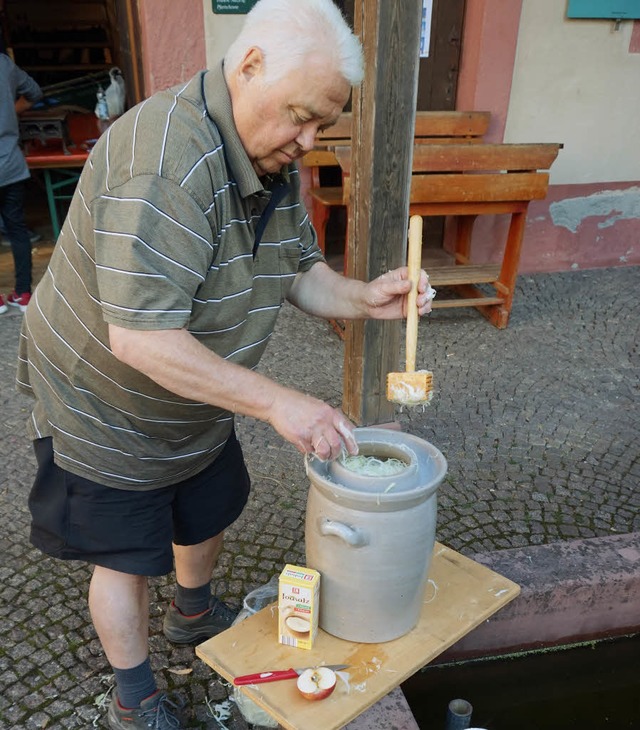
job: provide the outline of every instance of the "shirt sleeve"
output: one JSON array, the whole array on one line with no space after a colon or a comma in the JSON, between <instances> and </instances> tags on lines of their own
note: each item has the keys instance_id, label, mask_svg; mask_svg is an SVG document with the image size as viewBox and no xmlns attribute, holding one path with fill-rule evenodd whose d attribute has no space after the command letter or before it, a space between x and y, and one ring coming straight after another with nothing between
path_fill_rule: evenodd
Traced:
<instances>
[{"instance_id":1,"label":"shirt sleeve","mask_svg":"<svg viewBox=\"0 0 640 730\"><path fill-rule=\"evenodd\" d=\"M43 93L40 87L33 78L32 78L24 71L17 66L14 66L14 72L16 79L15 87L16 89L16 97L24 96L28 100L35 103L43 97Z\"/></svg>"},{"instance_id":2,"label":"shirt sleeve","mask_svg":"<svg viewBox=\"0 0 640 730\"><path fill-rule=\"evenodd\" d=\"M94 229L98 286L105 322L133 329L168 329L185 327L190 321L194 296L205 279L214 257L213 233L207 216L186 191L174 182L152 174L137 177L95 199L91 206Z\"/></svg>"}]
</instances>

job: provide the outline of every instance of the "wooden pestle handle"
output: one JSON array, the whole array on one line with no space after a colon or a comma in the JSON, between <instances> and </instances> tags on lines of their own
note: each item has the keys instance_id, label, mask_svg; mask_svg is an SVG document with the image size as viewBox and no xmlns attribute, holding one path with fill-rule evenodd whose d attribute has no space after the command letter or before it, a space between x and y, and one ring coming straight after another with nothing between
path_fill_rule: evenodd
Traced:
<instances>
[{"instance_id":1,"label":"wooden pestle handle","mask_svg":"<svg viewBox=\"0 0 640 730\"><path fill-rule=\"evenodd\" d=\"M409 227L408 250L408 278L412 283L412 287L407 297L406 346L406 372L415 372L419 315L417 308L418 282L419 282L422 260L422 243L423 219L418 214L410 217Z\"/></svg>"}]
</instances>

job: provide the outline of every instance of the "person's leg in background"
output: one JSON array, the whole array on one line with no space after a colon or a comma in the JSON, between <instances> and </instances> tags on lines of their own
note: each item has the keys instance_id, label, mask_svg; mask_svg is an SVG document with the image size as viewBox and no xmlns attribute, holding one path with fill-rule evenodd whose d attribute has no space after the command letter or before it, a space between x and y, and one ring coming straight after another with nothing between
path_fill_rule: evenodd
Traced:
<instances>
[{"instance_id":1,"label":"person's leg in background","mask_svg":"<svg viewBox=\"0 0 640 730\"><path fill-rule=\"evenodd\" d=\"M0 214L0 244L3 246L10 247L10 242L6 235L6 227ZM29 232L30 240L32 246L36 243L42 239L42 235L33 229L29 228Z\"/></svg>"},{"instance_id":2,"label":"person's leg in background","mask_svg":"<svg viewBox=\"0 0 640 730\"><path fill-rule=\"evenodd\" d=\"M250 480L240 444L232 432L222 452L214 462L178 489L173 504L173 552L176 580L176 593L163 620L163 632L170 641L179 644L189 644L201 642L228 628L233 623L238 611L211 594L212 575L223 547L224 532L240 515L247 501L250 490Z\"/></svg>"},{"instance_id":3,"label":"person's leg in background","mask_svg":"<svg viewBox=\"0 0 640 730\"><path fill-rule=\"evenodd\" d=\"M32 257L30 236L24 214L24 199L25 183L21 181L0 188L0 214L6 227L7 235L10 241L15 271L15 290L7 297L7 304L18 307L21 311L25 310L31 296L32 270Z\"/></svg>"}]
</instances>

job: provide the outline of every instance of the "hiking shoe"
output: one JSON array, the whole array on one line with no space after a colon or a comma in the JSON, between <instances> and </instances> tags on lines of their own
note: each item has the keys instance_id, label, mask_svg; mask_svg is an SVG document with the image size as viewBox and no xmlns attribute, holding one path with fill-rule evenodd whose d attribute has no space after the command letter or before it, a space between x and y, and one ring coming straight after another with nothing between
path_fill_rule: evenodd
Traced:
<instances>
[{"instance_id":1,"label":"hiking shoe","mask_svg":"<svg viewBox=\"0 0 640 730\"><path fill-rule=\"evenodd\" d=\"M20 308L21 312L25 312L28 304L31 298L31 293L27 292L18 295L15 291L8 295L7 299L7 303L11 306L15 306Z\"/></svg>"},{"instance_id":2,"label":"hiking shoe","mask_svg":"<svg viewBox=\"0 0 640 730\"><path fill-rule=\"evenodd\" d=\"M150 728L154 730L180 730L185 727L180 719L181 707L168 699L166 695L158 691L143 701L139 708L129 709L123 708L120 704L116 693L112 696L107 715L108 724L111 730L146 730Z\"/></svg>"},{"instance_id":3,"label":"hiking shoe","mask_svg":"<svg viewBox=\"0 0 640 730\"><path fill-rule=\"evenodd\" d=\"M211 597L208 611L192 616L186 616L179 611L174 602L170 604L163 622L163 632L170 641L180 644L187 644L205 641L230 627L237 615L237 611L215 597Z\"/></svg>"},{"instance_id":4,"label":"hiking shoe","mask_svg":"<svg viewBox=\"0 0 640 730\"><path fill-rule=\"evenodd\" d=\"M0 295L0 314L7 312L8 308L2 295Z\"/></svg>"}]
</instances>

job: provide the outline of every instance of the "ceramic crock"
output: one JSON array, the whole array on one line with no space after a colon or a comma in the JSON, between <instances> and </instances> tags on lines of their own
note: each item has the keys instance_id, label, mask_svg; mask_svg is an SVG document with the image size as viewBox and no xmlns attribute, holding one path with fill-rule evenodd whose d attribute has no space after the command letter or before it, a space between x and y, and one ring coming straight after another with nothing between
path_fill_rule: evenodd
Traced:
<instances>
[{"instance_id":1,"label":"ceramic crock","mask_svg":"<svg viewBox=\"0 0 640 730\"><path fill-rule=\"evenodd\" d=\"M375 428L358 428L355 432L361 455L398 459L405 463L404 471L394 476L363 476L348 470L340 461L326 462L313 458L308 462L308 474L311 483L307 503L305 533L306 564L321 573L319 626L336 637L356 642L377 643L398 638L413 629L420 616L426 579L434 545L437 511L437 489L446 474L447 466L445 458L435 446L415 436L397 431Z\"/></svg>"}]
</instances>

